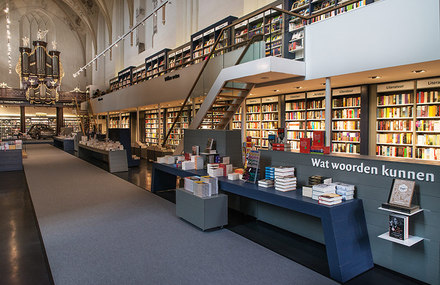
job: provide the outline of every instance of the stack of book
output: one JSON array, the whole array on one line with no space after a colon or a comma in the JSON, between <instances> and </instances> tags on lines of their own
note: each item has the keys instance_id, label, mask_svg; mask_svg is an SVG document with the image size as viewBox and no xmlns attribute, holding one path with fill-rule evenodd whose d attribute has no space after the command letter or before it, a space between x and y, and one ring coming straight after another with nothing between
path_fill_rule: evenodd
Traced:
<instances>
[{"instance_id":1,"label":"stack of book","mask_svg":"<svg viewBox=\"0 0 440 285\"><path fill-rule=\"evenodd\" d=\"M408 238L409 236L409 218L410 217L397 214L393 214L389 216L389 236L397 239L404 240Z\"/></svg>"},{"instance_id":2,"label":"stack of book","mask_svg":"<svg viewBox=\"0 0 440 285\"><path fill-rule=\"evenodd\" d=\"M342 203L342 196L339 195L334 193L328 193L319 196L318 203L320 204L329 206L338 204Z\"/></svg>"},{"instance_id":3,"label":"stack of book","mask_svg":"<svg viewBox=\"0 0 440 285\"><path fill-rule=\"evenodd\" d=\"M258 182L258 186L260 187L269 188L274 186L274 182L273 180L265 179L263 180L259 180Z\"/></svg>"},{"instance_id":4,"label":"stack of book","mask_svg":"<svg viewBox=\"0 0 440 285\"><path fill-rule=\"evenodd\" d=\"M209 197L210 195L210 187L208 183L201 181L196 181L194 184L194 195L204 198L205 197Z\"/></svg>"},{"instance_id":5,"label":"stack of book","mask_svg":"<svg viewBox=\"0 0 440 285\"><path fill-rule=\"evenodd\" d=\"M327 184L328 184L332 182L332 178L329 178L318 175L314 175L309 177L309 185Z\"/></svg>"},{"instance_id":6,"label":"stack of book","mask_svg":"<svg viewBox=\"0 0 440 285\"><path fill-rule=\"evenodd\" d=\"M265 167L265 179L268 180L274 180L275 178L275 171L274 167Z\"/></svg>"},{"instance_id":7,"label":"stack of book","mask_svg":"<svg viewBox=\"0 0 440 285\"><path fill-rule=\"evenodd\" d=\"M313 190L312 185L306 185L302 187L302 196L312 198L313 194Z\"/></svg>"},{"instance_id":8,"label":"stack of book","mask_svg":"<svg viewBox=\"0 0 440 285\"><path fill-rule=\"evenodd\" d=\"M296 180L295 173L295 168L293 167L284 166L280 167L275 167L274 170L275 184L275 188L276 190L285 192L288 191L296 190L297 178Z\"/></svg>"},{"instance_id":9,"label":"stack of book","mask_svg":"<svg viewBox=\"0 0 440 285\"><path fill-rule=\"evenodd\" d=\"M291 175L289 176L287 176L275 178L275 188L277 191L281 191L284 192L296 190L297 180L297 179L295 176Z\"/></svg>"},{"instance_id":10,"label":"stack of book","mask_svg":"<svg viewBox=\"0 0 440 285\"><path fill-rule=\"evenodd\" d=\"M355 186L350 184L347 184L339 182L335 182L330 184L330 185L334 185L336 188L336 189L335 193L342 196L343 201L350 200L352 200L354 197Z\"/></svg>"},{"instance_id":11,"label":"stack of book","mask_svg":"<svg viewBox=\"0 0 440 285\"><path fill-rule=\"evenodd\" d=\"M316 185L313 185L312 190L312 199L317 200L318 200L319 196L326 194L335 194L336 189L334 185L320 184Z\"/></svg>"}]
</instances>

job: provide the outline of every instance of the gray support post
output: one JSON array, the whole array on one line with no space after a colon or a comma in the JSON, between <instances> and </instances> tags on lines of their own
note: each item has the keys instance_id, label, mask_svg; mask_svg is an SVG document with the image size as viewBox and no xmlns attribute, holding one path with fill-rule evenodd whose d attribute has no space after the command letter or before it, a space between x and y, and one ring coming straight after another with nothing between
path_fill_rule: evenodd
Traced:
<instances>
[{"instance_id":1,"label":"gray support post","mask_svg":"<svg viewBox=\"0 0 440 285\"><path fill-rule=\"evenodd\" d=\"M326 80L325 95L325 131L326 129L325 144L326 146L330 146L331 144L332 131L331 120L331 78L327 76Z\"/></svg>"}]
</instances>

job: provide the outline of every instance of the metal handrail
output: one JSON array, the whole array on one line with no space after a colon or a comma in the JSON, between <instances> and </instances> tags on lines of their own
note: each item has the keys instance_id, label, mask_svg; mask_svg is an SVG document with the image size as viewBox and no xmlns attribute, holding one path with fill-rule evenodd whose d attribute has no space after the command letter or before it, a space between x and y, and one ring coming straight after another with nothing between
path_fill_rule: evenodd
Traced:
<instances>
[{"instance_id":1,"label":"metal handrail","mask_svg":"<svg viewBox=\"0 0 440 285\"><path fill-rule=\"evenodd\" d=\"M199 72L199 73L191 88L180 109L177 115L174 120L172 125L168 131L162 143L162 147L164 147L172 131L180 118L181 115L191 95L197 84L213 53L216 46L219 41L220 37L218 37L208 57L204 62L204 64ZM261 39L263 35L259 34L260 35L254 35L251 39L247 40L247 43L245 48L241 54L235 65L239 63L242 59L252 43L257 39L259 38ZM220 35L223 31L223 30L227 28L226 26L221 32Z\"/></svg>"}]
</instances>

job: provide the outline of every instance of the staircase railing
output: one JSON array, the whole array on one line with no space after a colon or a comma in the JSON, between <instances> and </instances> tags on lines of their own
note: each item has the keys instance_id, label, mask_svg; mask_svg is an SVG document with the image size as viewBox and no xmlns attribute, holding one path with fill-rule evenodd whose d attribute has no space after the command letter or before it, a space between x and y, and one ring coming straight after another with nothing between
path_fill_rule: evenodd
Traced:
<instances>
[{"instance_id":1,"label":"staircase railing","mask_svg":"<svg viewBox=\"0 0 440 285\"><path fill-rule=\"evenodd\" d=\"M209 61L217 43L219 41L220 37L219 36L208 58L205 60L201 70L200 71L190 90L183 103L178 113L174 119L172 126L169 129L162 143L162 146L165 146L168 139L174 128L178 122L182 113L187 105L186 105L190 98L192 93L194 90L205 68ZM241 53L239 57L234 65L236 65L240 63L252 44L258 41L263 39L263 35L261 34L257 34L259 35L255 35L250 39L246 41L245 40L246 45L244 49Z\"/></svg>"}]
</instances>

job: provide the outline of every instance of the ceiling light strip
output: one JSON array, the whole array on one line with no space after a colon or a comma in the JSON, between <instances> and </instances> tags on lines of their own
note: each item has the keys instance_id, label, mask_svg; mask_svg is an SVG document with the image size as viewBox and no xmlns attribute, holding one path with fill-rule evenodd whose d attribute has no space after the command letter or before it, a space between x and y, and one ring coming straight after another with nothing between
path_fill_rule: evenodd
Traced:
<instances>
[{"instance_id":1,"label":"ceiling light strip","mask_svg":"<svg viewBox=\"0 0 440 285\"><path fill-rule=\"evenodd\" d=\"M73 77L76 77L89 66L100 57L106 55L104 54L115 46L126 37L132 33L136 28L142 24L149 18L153 15L157 13L157 11L161 9L163 7L170 2L170 5L171 4L170 0L166 0L162 3L154 10L148 15L146 16L124 34L121 36L115 41L105 49L97 55L85 65L79 69L76 73L73 74Z\"/></svg>"}]
</instances>

